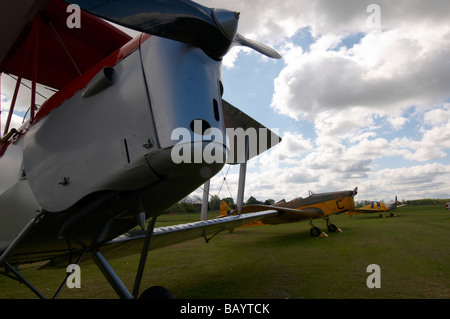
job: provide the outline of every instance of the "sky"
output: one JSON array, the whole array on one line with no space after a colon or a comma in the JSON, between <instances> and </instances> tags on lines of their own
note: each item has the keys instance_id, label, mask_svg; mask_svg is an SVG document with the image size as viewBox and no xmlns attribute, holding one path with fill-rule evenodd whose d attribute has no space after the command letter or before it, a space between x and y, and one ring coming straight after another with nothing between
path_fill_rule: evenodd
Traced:
<instances>
[{"instance_id":1,"label":"sky","mask_svg":"<svg viewBox=\"0 0 450 319\"><path fill-rule=\"evenodd\" d=\"M247 48L235 47L224 57L222 75L225 99L271 129L277 130L283 141L271 150L249 161L244 200L252 196L259 200L273 199L277 201L315 193L355 189L360 190L354 200L393 200L396 194L399 200L427 198L450 198L450 21L450 1L446 0L286 0L280 1L256 0L204 0L198 2L206 6L240 11L239 33L274 47L284 57L278 60L269 59ZM239 166L225 167L211 182L210 194L236 199ZM12 85L7 77L2 76L2 110L6 110L9 97L5 92ZM24 111L19 111L12 120L20 121ZM201 189L191 195L201 196ZM6 112L1 113L4 122Z\"/></svg>"},{"instance_id":2,"label":"sky","mask_svg":"<svg viewBox=\"0 0 450 319\"><path fill-rule=\"evenodd\" d=\"M445 0L420 1L416 0L379 1L347 0L290 0L278 1L254 0L203 0L202 5L240 11L239 33L272 46L282 54L283 60L271 60L249 50L235 47L224 60L223 81L225 89L224 98L268 127L277 129L284 141L270 151L249 162L244 200L253 195L257 200L307 197L310 191L316 193L358 188L359 192L354 200L393 200L396 194L401 201L423 198L450 198L450 20L450 2ZM226 167L212 182L210 193L223 197L231 196L236 200L239 169Z\"/></svg>"}]
</instances>

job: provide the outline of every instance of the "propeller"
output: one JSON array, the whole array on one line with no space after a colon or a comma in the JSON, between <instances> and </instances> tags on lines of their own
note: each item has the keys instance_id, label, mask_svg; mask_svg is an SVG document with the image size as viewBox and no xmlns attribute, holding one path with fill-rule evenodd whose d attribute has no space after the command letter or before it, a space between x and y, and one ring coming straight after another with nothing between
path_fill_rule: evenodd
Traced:
<instances>
[{"instance_id":1,"label":"propeller","mask_svg":"<svg viewBox=\"0 0 450 319\"><path fill-rule=\"evenodd\" d=\"M235 45L249 47L266 56L276 59L282 58L273 48L245 37L237 33L239 13L223 9L208 8L190 0L77 0L65 2L79 5L81 9L104 19L137 31L174 40L201 48L208 56L219 61Z\"/></svg>"}]
</instances>

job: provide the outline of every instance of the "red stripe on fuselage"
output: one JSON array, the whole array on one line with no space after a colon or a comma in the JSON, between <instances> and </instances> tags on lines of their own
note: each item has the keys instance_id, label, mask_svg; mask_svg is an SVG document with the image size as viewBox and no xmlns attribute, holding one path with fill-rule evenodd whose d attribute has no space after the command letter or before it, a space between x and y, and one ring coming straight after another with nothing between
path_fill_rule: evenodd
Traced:
<instances>
[{"instance_id":1,"label":"red stripe on fuselage","mask_svg":"<svg viewBox=\"0 0 450 319\"><path fill-rule=\"evenodd\" d=\"M151 35L143 33L130 41L119 49L117 50L75 79L52 96L44 103L36 114L33 123L26 122L19 131L20 135L15 138L10 138L9 141L5 142L0 145L0 158L9 146L9 145L15 142L26 133L26 130L37 123L46 116L53 110L57 108L65 101L69 99L77 92L84 88L96 74L106 67L112 67L132 53L134 51L139 48L140 44L147 40Z\"/></svg>"},{"instance_id":2,"label":"red stripe on fuselage","mask_svg":"<svg viewBox=\"0 0 450 319\"><path fill-rule=\"evenodd\" d=\"M94 76L107 66L112 67L122 60L139 47L141 43L148 39L151 36L147 34L142 34L135 38L114 52L77 78L52 96L44 103L37 113L33 124L35 124L41 119L47 115L53 110L57 108L65 101L69 99L77 92L85 87Z\"/></svg>"}]
</instances>

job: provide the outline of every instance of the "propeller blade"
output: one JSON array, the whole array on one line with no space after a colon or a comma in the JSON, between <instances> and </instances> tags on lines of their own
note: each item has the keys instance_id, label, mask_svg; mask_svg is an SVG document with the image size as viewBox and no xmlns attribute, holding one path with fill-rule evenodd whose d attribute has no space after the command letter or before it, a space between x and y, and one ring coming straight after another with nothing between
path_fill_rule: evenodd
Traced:
<instances>
[{"instance_id":1,"label":"propeller blade","mask_svg":"<svg viewBox=\"0 0 450 319\"><path fill-rule=\"evenodd\" d=\"M268 57L275 59L280 59L281 55L274 49L264 44L254 40L249 39L240 34L237 34L234 41L235 45L238 45L247 47L251 48L260 53Z\"/></svg>"},{"instance_id":2,"label":"propeller blade","mask_svg":"<svg viewBox=\"0 0 450 319\"><path fill-rule=\"evenodd\" d=\"M104 19L137 31L174 40L201 48L207 54L213 59L220 60L234 44L242 45L252 48L261 53L271 57L280 58L279 54L274 50L262 44L237 34L237 30L239 18L239 13L223 9L212 9L189 0L78 0L70 1L66 3L77 4L85 11Z\"/></svg>"}]
</instances>

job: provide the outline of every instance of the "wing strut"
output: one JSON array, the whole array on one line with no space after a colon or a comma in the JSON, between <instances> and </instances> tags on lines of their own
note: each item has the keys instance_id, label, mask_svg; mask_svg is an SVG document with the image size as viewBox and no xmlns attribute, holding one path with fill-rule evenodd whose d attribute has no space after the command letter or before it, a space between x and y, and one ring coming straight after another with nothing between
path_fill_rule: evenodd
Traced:
<instances>
[{"instance_id":1,"label":"wing strut","mask_svg":"<svg viewBox=\"0 0 450 319\"><path fill-rule=\"evenodd\" d=\"M42 216L43 216L44 212L40 212L31 220L29 222L14 240L3 253L0 257L0 266L4 263L6 263L8 258L10 254L22 241L25 237L29 235L29 231L32 230L35 225L40 221Z\"/></svg>"},{"instance_id":2,"label":"wing strut","mask_svg":"<svg viewBox=\"0 0 450 319\"><path fill-rule=\"evenodd\" d=\"M201 212L201 221L206 221L207 219L208 203L208 199L210 187L210 178L209 180L205 182L203 189L202 207Z\"/></svg>"},{"instance_id":3,"label":"wing strut","mask_svg":"<svg viewBox=\"0 0 450 319\"><path fill-rule=\"evenodd\" d=\"M29 38L27 42L25 51L27 56L31 54L33 58L32 75L32 80L31 111L31 121L34 117L34 107L36 86L37 68L38 47L39 33L39 27L40 13L37 13L34 18L32 28L32 37ZM27 61L28 60L24 59L18 77L14 93L9 112L6 122L3 135L4 134L5 136L8 132L18 93L21 82L26 68Z\"/></svg>"},{"instance_id":4,"label":"wing strut","mask_svg":"<svg viewBox=\"0 0 450 319\"><path fill-rule=\"evenodd\" d=\"M151 237L152 237L156 221L156 217L152 217L148 224L145 241L142 249L141 256L137 272L133 290L133 294L134 298L137 298L139 292L140 284L142 280L143 273L145 266L149 249L150 247Z\"/></svg>"},{"instance_id":5,"label":"wing strut","mask_svg":"<svg viewBox=\"0 0 450 319\"><path fill-rule=\"evenodd\" d=\"M67 272L65 278L58 289L54 295L52 299L56 299L66 283L68 278L72 273L73 272ZM81 261L85 254L87 250L86 248L78 258L75 264L76 265L78 265Z\"/></svg>"},{"instance_id":6,"label":"wing strut","mask_svg":"<svg viewBox=\"0 0 450 319\"><path fill-rule=\"evenodd\" d=\"M123 283L110 265L107 260L99 250L95 250L93 253L93 258L96 264L120 298L125 299L131 299L133 298L126 287Z\"/></svg>"},{"instance_id":7,"label":"wing strut","mask_svg":"<svg viewBox=\"0 0 450 319\"><path fill-rule=\"evenodd\" d=\"M238 211L240 215L243 205L244 194L245 186L245 182L247 166L247 163L249 155L249 136L245 134L245 151L244 162L240 164L239 180L238 185L237 206Z\"/></svg>"},{"instance_id":8,"label":"wing strut","mask_svg":"<svg viewBox=\"0 0 450 319\"><path fill-rule=\"evenodd\" d=\"M5 267L15 275L17 280L24 284L34 293L41 299L46 299L44 295L43 295L28 281L13 267L6 261L4 261L4 263Z\"/></svg>"},{"instance_id":9,"label":"wing strut","mask_svg":"<svg viewBox=\"0 0 450 319\"><path fill-rule=\"evenodd\" d=\"M104 256L98 249L93 252L93 258L98 267L101 271L112 287L116 292L120 298L125 299L132 299L138 297L139 290L143 275L148 253L150 246L151 240L156 222L156 217L152 217L148 224L145 240L142 248L140 260L136 276L132 294L128 290Z\"/></svg>"}]
</instances>

